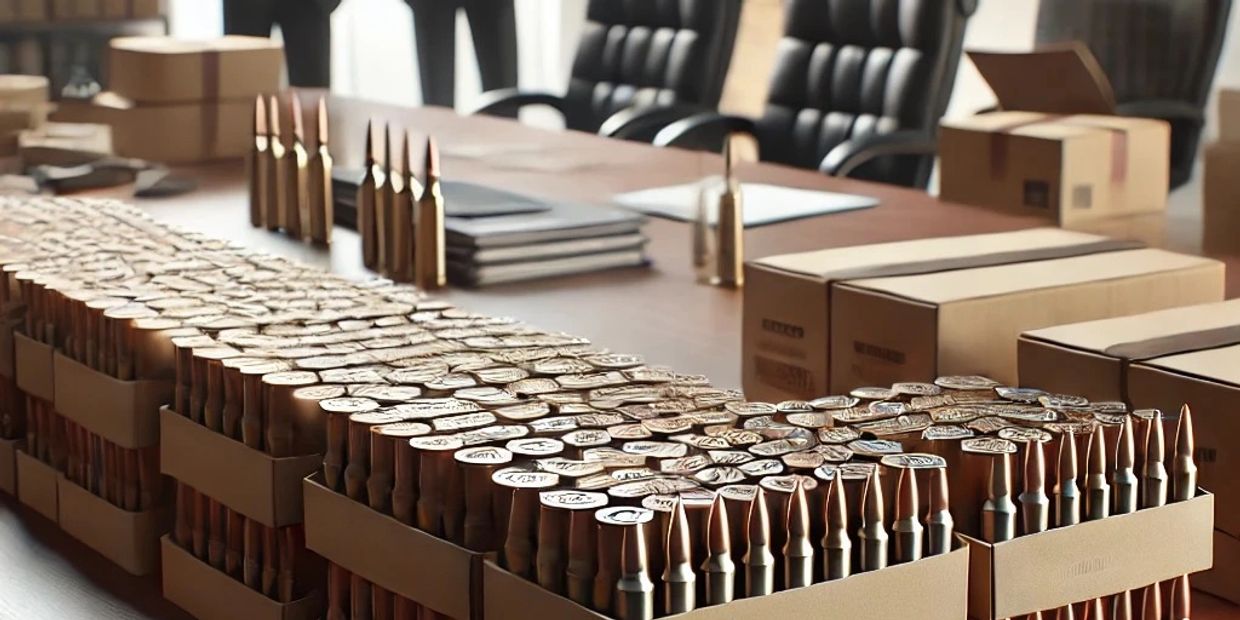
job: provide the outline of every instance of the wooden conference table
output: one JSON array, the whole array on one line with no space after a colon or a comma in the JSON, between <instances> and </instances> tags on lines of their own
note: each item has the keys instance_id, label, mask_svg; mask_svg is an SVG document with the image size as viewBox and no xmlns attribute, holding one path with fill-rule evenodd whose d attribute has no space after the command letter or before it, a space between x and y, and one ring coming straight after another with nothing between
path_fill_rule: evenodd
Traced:
<instances>
[{"instance_id":1,"label":"wooden conference table","mask_svg":"<svg viewBox=\"0 0 1240 620\"><path fill-rule=\"evenodd\" d=\"M649 362L707 375L723 387L740 387L740 292L695 285L690 264L688 225L654 218L646 227L653 266L470 290L446 289L441 295L462 307L489 314L508 315L536 325L587 337L603 346L644 355ZM618 192L689 182L722 171L720 156L609 140L586 134L538 130L507 120L483 117L462 117L446 109L398 107L337 98L330 101L332 150L338 166L360 167L367 119L391 123L394 129L409 130L418 144L429 133L442 145L444 178L482 183L537 197L605 204ZM154 581L131 578L55 528L5 498L0 523L0 617L182 618L186 616L161 597ZM879 207L752 229L746 232L746 253L749 258L836 246L1028 228L1044 223L1031 217L942 202L922 192L824 176L815 172L764 164L740 165L739 176L744 180L873 196L881 200ZM355 232L337 227L331 250L316 248L249 226L243 166L234 162L178 169L199 181L198 191L178 197L137 201L157 219L320 266L350 276L365 276ZM1124 235L1134 232L1174 249L1195 250L1201 224L1175 214L1165 219L1114 222L1096 231ZM1240 619L1240 610L1203 595L1197 595L1196 620ZM129 187L90 194L129 199Z\"/></svg>"}]
</instances>

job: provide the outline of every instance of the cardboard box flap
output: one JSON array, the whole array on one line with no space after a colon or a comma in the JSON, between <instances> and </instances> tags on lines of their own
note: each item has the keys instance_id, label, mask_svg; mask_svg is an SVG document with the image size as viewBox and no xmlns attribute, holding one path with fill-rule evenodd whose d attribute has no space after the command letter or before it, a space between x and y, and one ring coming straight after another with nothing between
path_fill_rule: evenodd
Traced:
<instances>
[{"instance_id":1,"label":"cardboard box flap","mask_svg":"<svg viewBox=\"0 0 1240 620\"><path fill-rule=\"evenodd\" d=\"M1113 114L1116 106L1115 96L1109 80L1097 60L1086 46L1078 42L1043 46L1031 52L1007 53L970 50L967 54L983 78L994 92L1001 108L1059 114Z\"/></svg>"},{"instance_id":2,"label":"cardboard box flap","mask_svg":"<svg viewBox=\"0 0 1240 620\"><path fill-rule=\"evenodd\" d=\"M1219 347L1240 343L1240 298L1222 302L1174 308L1142 314L1063 325L1030 331L1021 335L1024 339L1045 342L1064 347L1101 354L1124 360L1138 360Z\"/></svg>"},{"instance_id":3,"label":"cardboard box flap","mask_svg":"<svg viewBox=\"0 0 1240 620\"><path fill-rule=\"evenodd\" d=\"M1154 367L1200 378L1217 383L1224 383L1240 387L1240 345L1204 350L1158 358L1141 362L1142 365Z\"/></svg>"},{"instance_id":4,"label":"cardboard box flap","mask_svg":"<svg viewBox=\"0 0 1240 620\"><path fill-rule=\"evenodd\" d=\"M915 301L938 304L1012 294L1017 292L1070 286L1109 280L1119 280L1154 273L1192 270L1216 266L1221 269L1223 265L1216 260L1153 249L1139 249L1126 251L942 272L912 276L863 279L848 282L845 286L870 290ZM1174 295L1176 291L1168 290L1167 295Z\"/></svg>"},{"instance_id":5,"label":"cardboard box flap","mask_svg":"<svg viewBox=\"0 0 1240 620\"><path fill-rule=\"evenodd\" d=\"M258 37L231 35L207 40L190 40L171 37L156 37L142 36L113 38L109 43L112 49L140 53L166 55L189 54L201 54L207 52L220 52L277 49L282 49L281 45L266 37Z\"/></svg>"},{"instance_id":6,"label":"cardboard box flap","mask_svg":"<svg viewBox=\"0 0 1240 620\"><path fill-rule=\"evenodd\" d=\"M125 448L143 448L156 445L159 440L159 409L165 403L171 401L173 390L170 382L149 380L123 381L94 370L58 352L54 356L54 374L61 379L54 384L55 404L58 412L107 440Z\"/></svg>"},{"instance_id":7,"label":"cardboard box flap","mask_svg":"<svg viewBox=\"0 0 1240 620\"><path fill-rule=\"evenodd\" d=\"M768 257L753 261L756 265L809 276L828 281L920 274L940 271L1080 255L1140 247L1138 243L1056 228L1037 228L1026 230L989 234L934 238L869 245L837 248Z\"/></svg>"}]
</instances>

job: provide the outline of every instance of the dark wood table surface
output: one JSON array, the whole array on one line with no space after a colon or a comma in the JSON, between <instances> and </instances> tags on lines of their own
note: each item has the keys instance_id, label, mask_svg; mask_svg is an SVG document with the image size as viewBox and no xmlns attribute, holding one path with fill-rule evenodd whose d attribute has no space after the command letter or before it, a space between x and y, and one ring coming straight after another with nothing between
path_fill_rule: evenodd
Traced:
<instances>
[{"instance_id":1,"label":"dark wood table surface","mask_svg":"<svg viewBox=\"0 0 1240 620\"><path fill-rule=\"evenodd\" d=\"M469 290L447 288L442 295L463 307L490 314L508 315L536 325L588 337L603 346L645 355L649 362L708 375L720 386L740 387L740 292L694 285L689 252L689 226L655 218L646 227L653 266ZM395 131L408 130L419 144L429 133L439 140L444 156L444 176L546 198L605 204L618 192L688 182L721 171L721 157L609 140L574 132L541 130L495 118L464 118L446 109L404 108L335 98L331 104L333 153L339 166L360 165L367 119L391 123ZM180 618L185 616L159 596L157 581L130 578L41 518L4 499L0 511L0 618ZM942 202L922 192L828 177L813 172L763 164L740 165L741 179L873 196L881 200L879 207L747 230L746 253L749 258L828 247L1025 228L1045 224L1028 216ZM200 189L184 196L137 201L157 219L307 262L349 276L365 277L357 234L337 227L331 250L318 248L249 226L242 164L229 162L178 169L198 180ZM1138 237L1157 245L1195 253L1200 239L1200 211L1189 207L1157 216L1115 221L1092 227L1095 232ZM1240 610L1205 595L1197 595L1197 620L1240 619ZM89 193L131 200L129 187ZM1240 294L1240 278L1229 276L1229 295Z\"/></svg>"}]
</instances>

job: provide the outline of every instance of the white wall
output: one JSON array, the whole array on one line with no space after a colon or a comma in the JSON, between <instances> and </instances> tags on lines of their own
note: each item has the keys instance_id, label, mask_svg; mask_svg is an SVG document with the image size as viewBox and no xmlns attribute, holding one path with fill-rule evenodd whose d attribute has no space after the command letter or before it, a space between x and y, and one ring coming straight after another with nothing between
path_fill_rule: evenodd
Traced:
<instances>
[{"instance_id":1,"label":"white wall","mask_svg":"<svg viewBox=\"0 0 1240 620\"><path fill-rule=\"evenodd\" d=\"M338 92L376 100L415 105L420 101L410 11L402 0L345 0L333 18L334 39L333 52L334 87ZM586 0L517 0L519 49L519 80L522 87L562 91L585 11ZM1038 0L982 0L966 34L966 49L1027 50L1032 46ZM170 0L173 34L198 38L222 32L220 0ZM967 60L960 67L955 92L947 114L953 116L965 115L994 104L993 95ZM479 89L477 71L473 64L465 19L458 19L458 109L470 109ZM1230 32L1220 62L1216 84L1240 88L1240 7L1233 9L1230 21ZM1212 103L1208 134L1215 132Z\"/></svg>"}]
</instances>

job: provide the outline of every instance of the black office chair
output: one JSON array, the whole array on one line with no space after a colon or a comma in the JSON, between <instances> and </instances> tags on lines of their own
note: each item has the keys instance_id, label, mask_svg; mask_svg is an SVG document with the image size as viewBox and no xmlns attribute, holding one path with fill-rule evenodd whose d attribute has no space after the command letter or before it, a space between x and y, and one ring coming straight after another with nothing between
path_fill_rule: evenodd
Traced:
<instances>
[{"instance_id":1,"label":"black office chair","mask_svg":"<svg viewBox=\"0 0 1240 620\"><path fill-rule=\"evenodd\" d=\"M1231 8L1231 0L1042 0L1039 10L1036 37L1038 44L1078 40L1088 46L1106 73L1115 93L1118 114L1165 119L1171 124L1170 184L1173 188L1185 183L1191 176L1205 119L1204 111L1215 75Z\"/></svg>"},{"instance_id":2,"label":"black office chair","mask_svg":"<svg viewBox=\"0 0 1240 620\"><path fill-rule=\"evenodd\" d=\"M780 43L766 106L761 118L754 120L711 113L700 114L672 123L655 135L657 145L718 150L729 132L748 132L757 138L761 160L820 170L827 173L918 187L926 186L935 157L937 124L948 104L960 60L966 23L976 7L976 0L786 0L785 33Z\"/></svg>"},{"instance_id":3,"label":"black office chair","mask_svg":"<svg viewBox=\"0 0 1240 620\"><path fill-rule=\"evenodd\" d=\"M484 93L477 113L510 115L526 105L548 105L560 111L569 129L598 133L610 116L627 109L624 125L657 118L662 125L691 112L717 107L732 53L741 7L741 0L589 0L586 23L571 72L565 95L505 89ZM653 135L630 130L629 137L649 140ZM607 136L621 126L613 121L611 130L601 131Z\"/></svg>"}]
</instances>

